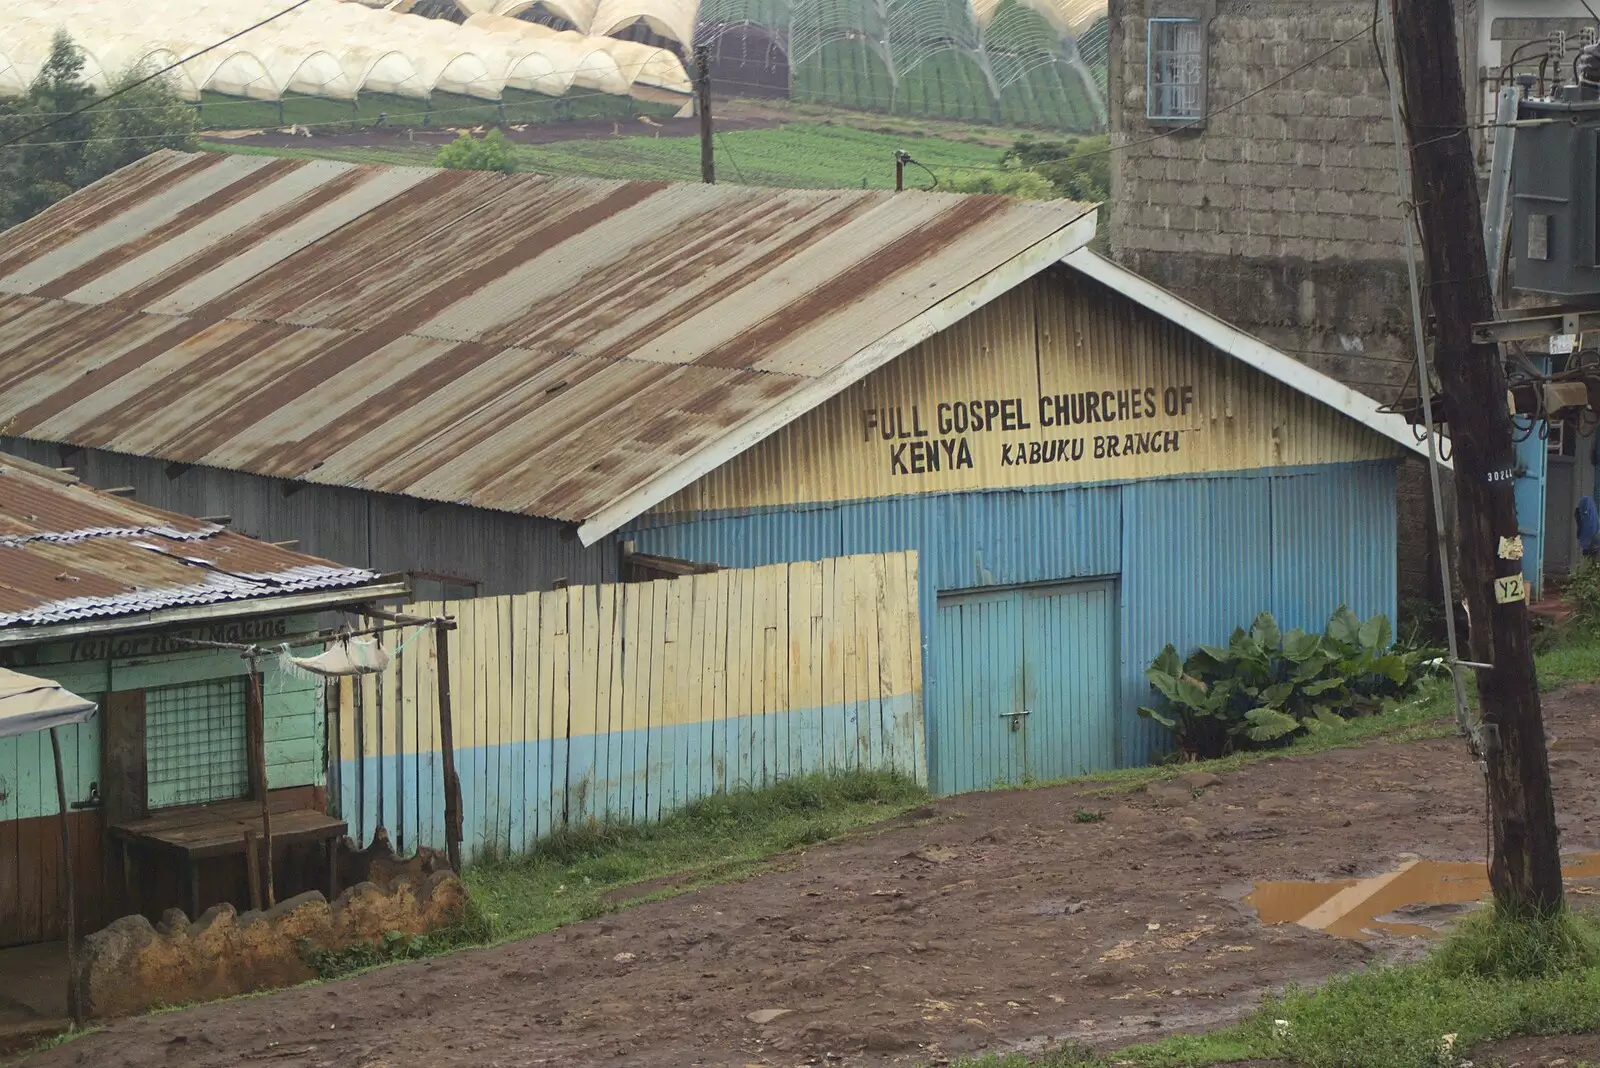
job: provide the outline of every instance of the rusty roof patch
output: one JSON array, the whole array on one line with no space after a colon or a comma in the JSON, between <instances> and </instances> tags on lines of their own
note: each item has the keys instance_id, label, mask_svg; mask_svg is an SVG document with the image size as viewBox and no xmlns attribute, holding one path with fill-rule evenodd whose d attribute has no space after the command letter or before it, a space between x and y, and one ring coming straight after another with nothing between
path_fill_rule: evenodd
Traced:
<instances>
[{"instance_id":1,"label":"rusty roof patch","mask_svg":"<svg viewBox=\"0 0 1600 1068\"><path fill-rule=\"evenodd\" d=\"M250 601L290 593L350 589L352 601L361 599L361 590L379 581L378 574L291 551L232 532L216 524L151 507L91 489L61 473L0 453L0 630L143 613L180 606Z\"/></svg>"},{"instance_id":2,"label":"rusty roof patch","mask_svg":"<svg viewBox=\"0 0 1600 1068\"><path fill-rule=\"evenodd\" d=\"M1011 285L1082 244L1085 206L915 193L795 190L554 178L157 153L0 235L0 424L9 434L183 462L582 522L713 454L724 440L749 441L867 366L944 302L1012 264Z\"/></svg>"}]
</instances>

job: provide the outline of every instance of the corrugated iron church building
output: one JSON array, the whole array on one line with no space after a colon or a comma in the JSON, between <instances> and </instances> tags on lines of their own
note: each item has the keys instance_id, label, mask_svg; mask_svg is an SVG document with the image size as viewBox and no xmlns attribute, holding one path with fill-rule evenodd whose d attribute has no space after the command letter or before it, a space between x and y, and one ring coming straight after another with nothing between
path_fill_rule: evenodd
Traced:
<instances>
[{"instance_id":1,"label":"corrugated iron church building","mask_svg":"<svg viewBox=\"0 0 1600 1068\"><path fill-rule=\"evenodd\" d=\"M2 446L192 515L231 514L236 529L374 570L410 572L422 596L499 593L617 579L628 551L735 566L904 549L918 550L929 779L942 792L1144 762L1161 741L1134 712L1148 694L1142 672L1163 645L1217 641L1265 608L1286 624L1318 629L1341 603L1363 614L1395 611L1396 463L1419 446L1406 425L1367 399L1086 250L1094 215L1085 206L913 193L818 192L514 177L297 161L160 154L93 186L0 238L0 422Z\"/></svg>"}]
</instances>

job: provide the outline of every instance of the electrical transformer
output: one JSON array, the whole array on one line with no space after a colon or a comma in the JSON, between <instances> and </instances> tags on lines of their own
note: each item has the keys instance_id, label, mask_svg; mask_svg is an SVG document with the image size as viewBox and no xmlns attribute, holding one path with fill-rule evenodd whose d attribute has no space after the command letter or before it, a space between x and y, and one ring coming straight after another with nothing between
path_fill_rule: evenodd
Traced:
<instances>
[{"instance_id":1,"label":"electrical transformer","mask_svg":"<svg viewBox=\"0 0 1600 1068\"><path fill-rule=\"evenodd\" d=\"M1570 85L1555 99L1520 101L1512 162L1512 228L1513 284L1518 290L1568 297L1600 296L1600 144L1600 101Z\"/></svg>"}]
</instances>

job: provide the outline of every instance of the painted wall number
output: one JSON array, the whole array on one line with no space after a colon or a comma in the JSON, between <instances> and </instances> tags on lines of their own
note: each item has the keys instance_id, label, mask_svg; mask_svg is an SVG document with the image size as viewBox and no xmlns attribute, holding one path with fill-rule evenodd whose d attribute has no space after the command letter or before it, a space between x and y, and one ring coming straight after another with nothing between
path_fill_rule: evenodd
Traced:
<instances>
[{"instance_id":1,"label":"painted wall number","mask_svg":"<svg viewBox=\"0 0 1600 1068\"><path fill-rule=\"evenodd\" d=\"M1523 575L1511 575L1495 578L1494 583L1495 601L1500 604L1506 604L1527 600L1527 587Z\"/></svg>"}]
</instances>

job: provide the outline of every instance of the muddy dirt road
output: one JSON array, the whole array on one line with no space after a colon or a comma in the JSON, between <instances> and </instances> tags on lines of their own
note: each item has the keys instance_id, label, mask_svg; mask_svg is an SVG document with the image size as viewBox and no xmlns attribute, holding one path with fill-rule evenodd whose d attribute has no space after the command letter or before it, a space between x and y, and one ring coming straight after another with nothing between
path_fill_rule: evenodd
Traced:
<instances>
[{"instance_id":1,"label":"muddy dirt road","mask_svg":"<svg viewBox=\"0 0 1600 1068\"><path fill-rule=\"evenodd\" d=\"M783 871L662 901L520 943L394 968L348 981L114 1024L106 1031L34 1057L29 1065L222 1066L256 1063L295 1068L754 1065L929 1063L964 1052L1066 1037L1104 1046L1225 1021L1283 982L1316 980L1380 954L1416 952L1415 940L1361 944L1289 926L1262 927L1241 900L1257 879L1335 878L1386 871L1409 854L1438 859L1481 859L1485 832L1481 781L1460 744L1442 739L1259 763L1220 780L1101 798L1077 787L947 798L887 831L786 857ZM1546 703L1566 850L1600 848L1600 790L1595 777L1600 687L1568 689ZM1106 812L1102 822L1076 822L1078 810Z\"/></svg>"}]
</instances>

